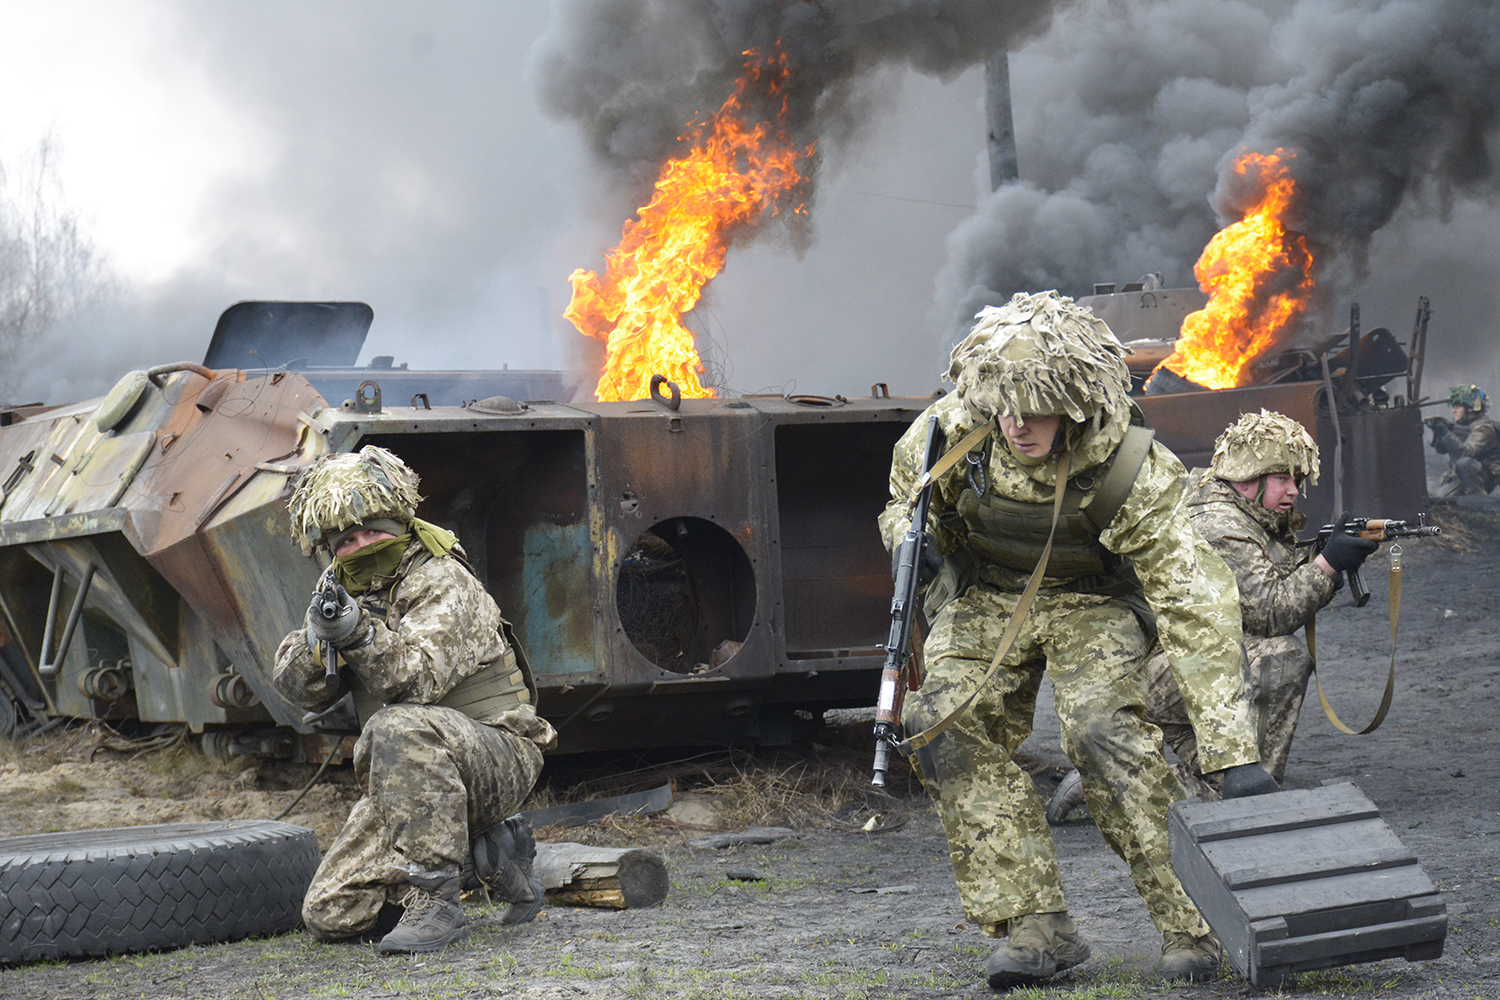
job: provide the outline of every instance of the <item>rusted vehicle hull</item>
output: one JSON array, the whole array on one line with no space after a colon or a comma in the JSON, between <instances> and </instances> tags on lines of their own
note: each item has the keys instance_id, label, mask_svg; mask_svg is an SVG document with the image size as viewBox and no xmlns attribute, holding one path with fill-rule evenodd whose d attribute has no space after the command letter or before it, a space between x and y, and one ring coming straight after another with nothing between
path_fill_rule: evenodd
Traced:
<instances>
[{"instance_id":1,"label":"rusted vehicle hull","mask_svg":"<svg viewBox=\"0 0 1500 1000\"><path fill-rule=\"evenodd\" d=\"M322 566L290 542L285 502L297 474L320 455L377 443L401 455L422 476L423 515L458 532L473 567L517 629L539 683L540 709L559 729L565 751L785 739L814 728L825 708L870 705L877 686L890 604L890 563L876 532L893 444L931 397L782 397L613 403L515 402L502 396L439 406L496 385L565 387L560 373L423 373L382 365L349 368L370 316L359 304L242 303L227 312L208 355L273 360L303 345L276 325L289 316L311 316L332 331L322 369L264 372L181 363L127 375L105 399L68 406L0 410L0 733L62 717L185 723L221 751L282 755L319 753L316 729L270 683L280 638L299 624ZM1324 382L1298 381L1249 388L1140 397L1149 422L1189 468L1207 464L1216 435L1242 413L1267 408L1287 413L1311 429L1322 447L1322 483L1302 504L1314 525L1332 519L1335 491L1354 515L1413 519L1427 508L1418 408L1329 405Z\"/></svg>"},{"instance_id":2,"label":"rusted vehicle hull","mask_svg":"<svg viewBox=\"0 0 1500 1000\"><path fill-rule=\"evenodd\" d=\"M537 674L541 706L571 750L787 738L825 708L868 703L879 666L889 597L889 561L874 530L893 443L928 400L688 400L675 410L656 403L361 407L330 406L300 374L259 375L187 367L154 376L125 417L102 429L98 419L111 400L24 414L1 431L0 592L7 684L31 715L189 723L194 731L232 733L235 748L256 753L295 753L291 732L312 730L269 683L280 637L299 623L321 567L289 541L284 500L297 473L318 455L374 443L394 449L423 476L424 515L459 532L474 566L515 626Z\"/></svg>"}]
</instances>

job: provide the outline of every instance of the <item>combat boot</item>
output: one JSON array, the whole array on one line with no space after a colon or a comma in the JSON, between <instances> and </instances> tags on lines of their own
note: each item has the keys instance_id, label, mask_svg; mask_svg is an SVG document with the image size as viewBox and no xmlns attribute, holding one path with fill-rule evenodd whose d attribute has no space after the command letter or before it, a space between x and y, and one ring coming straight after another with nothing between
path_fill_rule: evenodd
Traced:
<instances>
[{"instance_id":1,"label":"combat boot","mask_svg":"<svg viewBox=\"0 0 1500 1000\"><path fill-rule=\"evenodd\" d=\"M1090 956L1090 950L1066 912L1020 915L1009 920L1007 942L990 956L986 963L987 981L992 990L1002 991L1040 982L1059 972L1082 963Z\"/></svg>"},{"instance_id":2,"label":"combat boot","mask_svg":"<svg viewBox=\"0 0 1500 1000\"><path fill-rule=\"evenodd\" d=\"M398 924L378 942L377 951L381 954L403 954L435 951L462 937L466 932L464 912L460 903L461 879L459 869L411 872L410 888L401 901L404 911Z\"/></svg>"},{"instance_id":3,"label":"combat boot","mask_svg":"<svg viewBox=\"0 0 1500 1000\"><path fill-rule=\"evenodd\" d=\"M1070 814L1084 804L1085 798L1081 774L1076 768L1070 770L1059 784L1045 811L1045 817L1048 823L1053 826L1062 825Z\"/></svg>"},{"instance_id":4,"label":"combat boot","mask_svg":"<svg viewBox=\"0 0 1500 1000\"><path fill-rule=\"evenodd\" d=\"M529 821L518 813L482 834L473 842L472 851L475 876L484 886L510 905L501 918L502 924L517 924L527 922L536 916L545 903L545 889L533 873L533 863L536 856L535 840Z\"/></svg>"},{"instance_id":5,"label":"combat boot","mask_svg":"<svg viewBox=\"0 0 1500 1000\"><path fill-rule=\"evenodd\" d=\"M1201 982L1216 979L1220 972L1223 948L1216 936L1211 933L1201 936L1178 932L1169 932L1164 935L1163 951L1158 970L1162 979Z\"/></svg>"}]
</instances>

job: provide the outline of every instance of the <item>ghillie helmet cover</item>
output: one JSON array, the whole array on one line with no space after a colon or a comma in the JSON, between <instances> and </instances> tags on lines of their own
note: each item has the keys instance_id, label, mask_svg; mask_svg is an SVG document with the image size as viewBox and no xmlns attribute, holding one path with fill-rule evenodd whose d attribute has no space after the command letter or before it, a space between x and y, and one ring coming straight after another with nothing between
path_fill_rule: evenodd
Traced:
<instances>
[{"instance_id":1,"label":"ghillie helmet cover","mask_svg":"<svg viewBox=\"0 0 1500 1000\"><path fill-rule=\"evenodd\" d=\"M977 419L1062 414L1081 426L1099 417L1101 425L1128 418L1130 377L1124 358L1126 350L1106 325L1087 308L1054 291L1031 294L1017 293L1006 305L982 309L969 335L953 349L948 373L965 408Z\"/></svg>"},{"instance_id":2,"label":"ghillie helmet cover","mask_svg":"<svg viewBox=\"0 0 1500 1000\"><path fill-rule=\"evenodd\" d=\"M317 545L330 546L333 537L365 522L377 519L388 519L404 524L412 522L421 499L418 493L419 477L400 458L384 448L368 445L355 452L323 456L301 476L288 503L292 535L300 544L305 554L310 554Z\"/></svg>"},{"instance_id":3,"label":"ghillie helmet cover","mask_svg":"<svg viewBox=\"0 0 1500 1000\"><path fill-rule=\"evenodd\" d=\"M1245 482L1276 473L1289 473L1300 482L1306 479L1309 485L1317 483L1319 463L1319 450L1315 441L1302 424L1280 413L1263 409L1258 413L1246 413L1217 438L1209 470L1213 476L1231 482Z\"/></svg>"}]
</instances>

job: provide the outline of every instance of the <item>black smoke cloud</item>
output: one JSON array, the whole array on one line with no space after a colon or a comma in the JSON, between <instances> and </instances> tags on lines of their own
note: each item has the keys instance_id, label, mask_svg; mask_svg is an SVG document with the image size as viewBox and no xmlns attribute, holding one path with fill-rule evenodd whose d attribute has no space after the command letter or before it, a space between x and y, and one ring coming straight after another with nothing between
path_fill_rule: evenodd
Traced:
<instances>
[{"instance_id":1,"label":"black smoke cloud","mask_svg":"<svg viewBox=\"0 0 1500 1000\"><path fill-rule=\"evenodd\" d=\"M788 125L797 142L839 147L856 139L887 97L876 76L883 69L903 66L944 80L1046 29L1057 3L1004 3L976 0L558 0L550 26L532 51L531 70L541 105L548 114L578 123L598 163L609 171L625 202L640 204L664 161L678 151L685 123L715 111L732 90L748 49L767 53L776 45L786 54L790 71Z\"/></svg>"},{"instance_id":2,"label":"black smoke cloud","mask_svg":"<svg viewBox=\"0 0 1500 1000\"><path fill-rule=\"evenodd\" d=\"M1500 7L1486 0L1335 0L1130 3L1096 0L1061 12L1048 35L1012 57L1022 180L984 197L978 213L961 224L949 239L949 259L938 279L934 319L940 343L951 343L977 310L1025 288L1052 287L1085 295L1096 280L1119 281L1158 271L1169 285L1193 285L1192 265L1213 232L1243 215L1246 193L1230 168L1240 151L1290 150L1302 198L1295 221L1319 253L1320 298L1328 308L1362 292L1387 300L1392 287L1433 271L1392 251L1401 234L1421 234L1412 247L1440 248L1442 223L1462 204L1482 214L1496 193L1495 149L1500 96ZM1474 312L1472 288L1454 288L1448 314ZM1471 225L1453 236L1470 240L1478 230ZM1493 268L1492 245L1480 250Z\"/></svg>"}]
</instances>

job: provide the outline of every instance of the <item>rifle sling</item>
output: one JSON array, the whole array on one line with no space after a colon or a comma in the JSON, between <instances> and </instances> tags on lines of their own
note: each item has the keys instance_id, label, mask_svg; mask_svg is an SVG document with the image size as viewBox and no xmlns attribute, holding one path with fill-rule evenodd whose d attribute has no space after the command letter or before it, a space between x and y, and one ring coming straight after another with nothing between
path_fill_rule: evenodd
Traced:
<instances>
[{"instance_id":1,"label":"rifle sling","mask_svg":"<svg viewBox=\"0 0 1500 1000\"><path fill-rule=\"evenodd\" d=\"M955 720L967 710L978 695L988 686L1012 647L1031 609L1047 567L1068 481L1071 453L1064 451L1059 458L1054 497L1054 510L1051 528L1040 558L1012 615L988 670L971 692L959 705L933 726L897 744L897 749L906 757L928 745L950 727ZM958 447L967 449L962 441Z\"/></svg>"},{"instance_id":2,"label":"rifle sling","mask_svg":"<svg viewBox=\"0 0 1500 1000\"><path fill-rule=\"evenodd\" d=\"M916 482L908 500L908 509L915 507L917 498L922 490L948 472L972 450L997 430L994 420L990 420L972 430L953 447L944 453Z\"/></svg>"},{"instance_id":3,"label":"rifle sling","mask_svg":"<svg viewBox=\"0 0 1500 1000\"><path fill-rule=\"evenodd\" d=\"M1314 672L1320 701L1327 717L1337 730L1349 735L1365 735L1373 732L1381 725L1392 703L1396 670L1396 642L1400 608L1402 579L1401 546L1395 543L1390 550L1391 563L1388 605L1389 611L1389 627L1391 638L1391 657L1389 671L1383 696L1379 707L1372 721L1363 729L1356 731L1346 725L1340 720L1327 699L1318 676L1315 646L1315 617L1305 625L1305 634L1309 653L1314 662Z\"/></svg>"}]
</instances>

